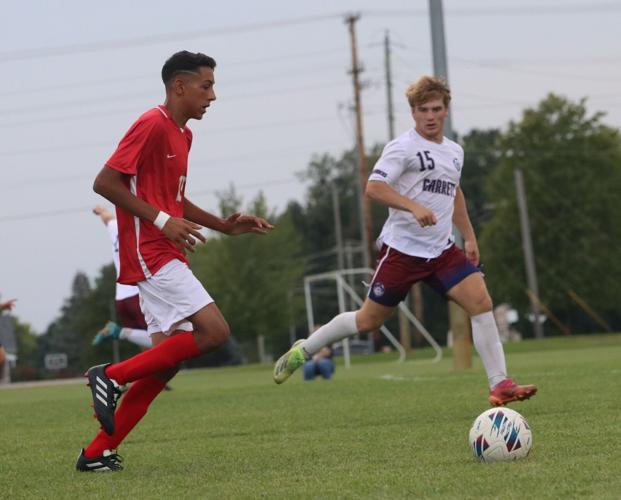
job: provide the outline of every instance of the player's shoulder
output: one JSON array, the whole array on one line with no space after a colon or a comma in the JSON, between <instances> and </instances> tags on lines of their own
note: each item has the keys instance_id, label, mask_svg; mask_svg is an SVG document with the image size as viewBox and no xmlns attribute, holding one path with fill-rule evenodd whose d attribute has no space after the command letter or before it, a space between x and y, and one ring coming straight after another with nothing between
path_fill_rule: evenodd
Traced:
<instances>
[{"instance_id":1,"label":"player's shoulder","mask_svg":"<svg viewBox=\"0 0 621 500\"><path fill-rule=\"evenodd\" d=\"M447 148L456 152L457 152L462 155L464 154L463 148L460 144L446 137L445 136L442 145Z\"/></svg>"},{"instance_id":2,"label":"player's shoulder","mask_svg":"<svg viewBox=\"0 0 621 500\"><path fill-rule=\"evenodd\" d=\"M135 123L150 127L163 127L168 119L165 113L158 107L153 107L145 112L137 119Z\"/></svg>"},{"instance_id":3,"label":"player's shoulder","mask_svg":"<svg viewBox=\"0 0 621 500\"><path fill-rule=\"evenodd\" d=\"M385 152L389 151L392 152L398 151L405 152L408 148L410 141L409 132L404 132L387 143L384 147Z\"/></svg>"}]
</instances>

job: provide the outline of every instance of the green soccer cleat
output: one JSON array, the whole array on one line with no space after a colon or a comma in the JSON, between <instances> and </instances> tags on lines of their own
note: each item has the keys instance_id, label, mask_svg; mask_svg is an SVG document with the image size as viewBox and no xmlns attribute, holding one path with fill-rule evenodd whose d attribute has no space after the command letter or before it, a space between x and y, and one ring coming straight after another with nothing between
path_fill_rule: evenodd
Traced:
<instances>
[{"instance_id":1,"label":"green soccer cleat","mask_svg":"<svg viewBox=\"0 0 621 500\"><path fill-rule=\"evenodd\" d=\"M108 321L106 325L97 333L92 342L93 346L99 345L103 340L110 339L119 339L121 330L121 327L112 321Z\"/></svg>"},{"instance_id":2,"label":"green soccer cleat","mask_svg":"<svg viewBox=\"0 0 621 500\"><path fill-rule=\"evenodd\" d=\"M294 343L290 350L278 359L275 365L273 375L274 380L277 384L281 384L287 380L293 373L297 369L305 363L306 359L300 345L305 339L300 339Z\"/></svg>"}]
</instances>

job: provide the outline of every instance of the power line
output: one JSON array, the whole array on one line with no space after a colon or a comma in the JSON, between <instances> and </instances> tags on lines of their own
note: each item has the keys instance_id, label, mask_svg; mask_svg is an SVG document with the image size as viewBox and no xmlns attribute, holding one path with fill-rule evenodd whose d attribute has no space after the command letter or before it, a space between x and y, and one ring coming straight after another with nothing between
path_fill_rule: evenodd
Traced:
<instances>
[{"instance_id":1,"label":"power line","mask_svg":"<svg viewBox=\"0 0 621 500\"><path fill-rule=\"evenodd\" d=\"M50 110L61 109L65 109L71 107L84 107L84 105L105 103L112 101L116 102L136 99L145 95L145 91L140 91L107 96L96 99L91 98L77 99L52 103L45 106L37 105L32 105L13 108L4 108L0 110L0 115L20 113L26 113L32 111L42 112ZM226 102L231 102L231 100L242 100L255 97L263 96L280 95L336 86L340 84L345 84L344 80L335 80L327 82L322 82L310 85L275 89L268 92L262 91L252 94L247 93L225 96Z\"/></svg>"},{"instance_id":2,"label":"power line","mask_svg":"<svg viewBox=\"0 0 621 500\"><path fill-rule=\"evenodd\" d=\"M266 161L273 163L274 161L271 155L278 153L279 154L296 151L303 151L315 146L303 145L294 146L294 147L263 150L258 151L254 149L252 153L231 156L217 157L210 157L207 164L195 164L193 161L189 168L191 177L196 173L200 173L210 169L218 169L225 165L235 164L247 160L252 160L254 165ZM39 177L35 179L29 178L23 181L16 180L6 184L7 188L12 191L19 187L43 184L48 185L57 183L61 183L84 180L93 180L96 173L91 171L89 175L79 174L43 178ZM332 145L326 146L325 144L321 146L325 150L336 147L336 145ZM63 149L74 149L70 146ZM110 143L105 145L110 147Z\"/></svg>"},{"instance_id":3,"label":"power line","mask_svg":"<svg viewBox=\"0 0 621 500\"><path fill-rule=\"evenodd\" d=\"M86 207L83 206L63 209L51 210L40 212L34 212L23 214L19 214L4 216L0 216L0 222L6 222L28 220L80 213L84 213L92 210L92 206ZM296 177L283 178L243 185L235 185L235 188L241 190L258 188L268 186L273 186L294 183L298 183L301 181ZM219 188L192 192L191 196L201 196L218 192Z\"/></svg>"},{"instance_id":4,"label":"power line","mask_svg":"<svg viewBox=\"0 0 621 500\"><path fill-rule=\"evenodd\" d=\"M175 41L188 40L213 36L229 35L316 23L332 19L342 19L342 14L327 14L318 16L295 18L269 22L262 22L219 28L195 31L190 31L146 36L133 38L76 44L54 47L44 47L29 49L0 52L0 63L10 61L28 60L102 51L113 49L144 46Z\"/></svg>"},{"instance_id":5,"label":"power line","mask_svg":"<svg viewBox=\"0 0 621 500\"><path fill-rule=\"evenodd\" d=\"M69 82L50 85L42 85L25 89L15 90L0 92L0 97L19 95L25 95L33 93L40 93L51 90L67 90L67 89L107 85L111 83L120 82L124 83L131 81L147 79L159 78L158 72L151 72L138 75L126 75L101 79L88 80L80 82ZM218 67L226 66L226 68L238 66L246 66L254 64L264 64L268 62L279 62L292 59L297 59L330 54L330 55L339 54L347 49L343 47L326 50L305 52L267 58L258 58L242 61L235 61ZM294 77L307 72L300 72L296 71L295 73L288 72L280 75L275 75L272 71L269 76L275 76L279 79L289 76ZM232 86L249 85L245 80L238 83L230 83L226 86ZM307 73L316 73L318 68L315 66Z\"/></svg>"},{"instance_id":6,"label":"power line","mask_svg":"<svg viewBox=\"0 0 621 500\"><path fill-rule=\"evenodd\" d=\"M545 6L538 4L513 6L502 8L493 8L487 7L463 9L448 9L445 13L445 17L472 17L495 16L509 15L514 16L518 15L527 16L574 14L588 14L604 12L612 12L621 10L621 5L618 3L589 3L585 4L581 4L550 6ZM398 10L366 10L362 12L365 16L384 17L427 17L429 12L425 9L420 9L414 10L408 9Z\"/></svg>"}]
</instances>

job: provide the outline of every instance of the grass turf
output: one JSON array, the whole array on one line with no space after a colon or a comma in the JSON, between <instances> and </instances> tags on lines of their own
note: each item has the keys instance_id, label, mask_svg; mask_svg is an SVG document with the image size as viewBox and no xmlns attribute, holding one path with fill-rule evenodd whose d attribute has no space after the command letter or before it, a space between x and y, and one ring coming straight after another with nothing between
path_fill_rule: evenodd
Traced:
<instances>
[{"instance_id":1,"label":"grass turf","mask_svg":"<svg viewBox=\"0 0 621 500\"><path fill-rule=\"evenodd\" d=\"M399 365L386 355L355 358L349 371L339 366L333 381L303 382L299 373L281 387L271 382L271 367L251 366L182 372L173 380L174 391L162 393L148 414L120 448L126 469L120 473L82 474L73 470L77 454L97 430L96 422L90 418L89 391L81 385L56 386L0 390L0 498L34 498L304 498L618 498L621 488L620 415L621 335L532 340L506 347L509 370L518 381L538 384L540 392L533 400L510 405L527 417L533 431L533 447L527 460L509 463L481 464L473 460L468 444L468 430L475 417L487 408L485 375L476 356L473 370L454 373L450 357L437 364L415 360L427 356L415 353L412 360Z\"/></svg>"}]
</instances>

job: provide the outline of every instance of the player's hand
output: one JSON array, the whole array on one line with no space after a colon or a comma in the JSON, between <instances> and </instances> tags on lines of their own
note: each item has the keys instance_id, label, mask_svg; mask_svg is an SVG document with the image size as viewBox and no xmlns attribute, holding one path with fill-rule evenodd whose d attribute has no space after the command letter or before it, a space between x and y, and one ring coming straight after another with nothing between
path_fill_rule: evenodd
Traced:
<instances>
[{"instance_id":1,"label":"player's hand","mask_svg":"<svg viewBox=\"0 0 621 500\"><path fill-rule=\"evenodd\" d=\"M412 216L413 215L419 224L423 227L431 226L436 224L437 220L433 212L427 208L421 205L417 204L411 209Z\"/></svg>"},{"instance_id":2,"label":"player's hand","mask_svg":"<svg viewBox=\"0 0 621 500\"><path fill-rule=\"evenodd\" d=\"M464 250L466 257L473 265L478 266L480 259L480 255L476 239L464 240Z\"/></svg>"},{"instance_id":3,"label":"player's hand","mask_svg":"<svg viewBox=\"0 0 621 500\"><path fill-rule=\"evenodd\" d=\"M234 213L225 220L226 228L225 233L231 235L237 235L250 232L257 234L266 234L275 227L272 225L263 218L251 215L243 215L239 213Z\"/></svg>"},{"instance_id":4,"label":"player's hand","mask_svg":"<svg viewBox=\"0 0 621 500\"><path fill-rule=\"evenodd\" d=\"M195 250L196 238L202 242L206 242L206 238L200 233L201 226L192 222L182 218L170 217L166 222L162 230L165 236L174 242L175 244L180 250L194 252Z\"/></svg>"},{"instance_id":5,"label":"player's hand","mask_svg":"<svg viewBox=\"0 0 621 500\"><path fill-rule=\"evenodd\" d=\"M5 310L11 311L12 309L15 305L17 299L11 299L5 302L1 303L0 304L0 311Z\"/></svg>"}]
</instances>

